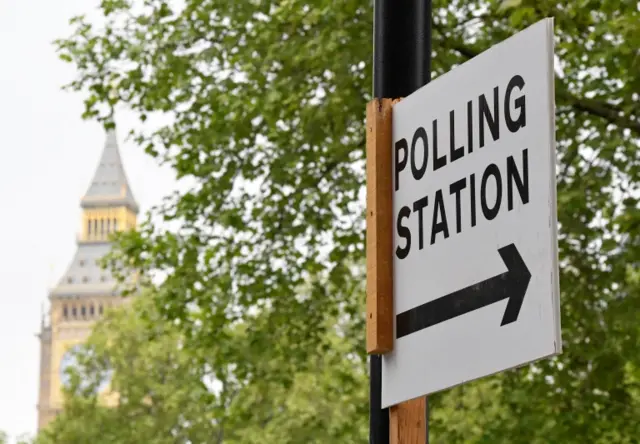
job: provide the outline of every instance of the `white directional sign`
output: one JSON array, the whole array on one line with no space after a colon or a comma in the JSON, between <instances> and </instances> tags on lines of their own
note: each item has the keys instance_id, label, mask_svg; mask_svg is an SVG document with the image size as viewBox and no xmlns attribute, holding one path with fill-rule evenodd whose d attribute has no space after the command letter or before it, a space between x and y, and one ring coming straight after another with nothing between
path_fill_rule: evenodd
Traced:
<instances>
[{"instance_id":1,"label":"white directional sign","mask_svg":"<svg viewBox=\"0 0 640 444\"><path fill-rule=\"evenodd\" d=\"M395 340L393 352L383 355L382 380L382 405L386 407L561 352L556 212L553 40L553 19L545 19L431 82L393 107L393 152L394 302Z\"/></svg>"}]
</instances>

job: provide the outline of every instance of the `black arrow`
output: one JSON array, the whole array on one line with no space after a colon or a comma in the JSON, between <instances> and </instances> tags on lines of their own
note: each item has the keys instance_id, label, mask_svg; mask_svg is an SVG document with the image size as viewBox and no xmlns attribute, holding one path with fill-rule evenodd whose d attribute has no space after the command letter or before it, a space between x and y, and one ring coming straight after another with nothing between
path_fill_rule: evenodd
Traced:
<instances>
[{"instance_id":1,"label":"black arrow","mask_svg":"<svg viewBox=\"0 0 640 444\"><path fill-rule=\"evenodd\" d=\"M506 272L421 305L396 315L396 338L400 338L437 324L479 309L505 299L509 299L502 319L501 326L511 323L517 320L531 276L527 267L514 244L510 244L497 250L508 269Z\"/></svg>"}]
</instances>

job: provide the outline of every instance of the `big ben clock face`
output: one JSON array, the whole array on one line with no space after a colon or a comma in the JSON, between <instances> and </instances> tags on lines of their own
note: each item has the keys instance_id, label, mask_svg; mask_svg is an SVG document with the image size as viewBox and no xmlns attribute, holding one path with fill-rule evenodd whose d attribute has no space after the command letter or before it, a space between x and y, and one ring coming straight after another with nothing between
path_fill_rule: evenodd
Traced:
<instances>
[{"instance_id":1,"label":"big ben clock face","mask_svg":"<svg viewBox=\"0 0 640 444\"><path fill-rule=\"evenodd\" d=\"M61 360L60 365L60 379L63 386L68 387L70 384L70 376L67 370L77 365L77 359L75 353L80 347L76 346L66 351Z\"/></svg>"},{"instance_id":2,"label":"big ben clock face","mask_svg":"<svg viewBox=\"0 0 640 444\"><path fill-rule=\"evenodd\" d=\"M80 345L76 345L67 350L63 356L60 363L60 379L63 386L67 388L69 387L71 382L69 373L67 369L75 367L79 364L76 355L80 348ZM102 376L97 385L96 390L98 393L104 391L107 387L111 379L111 370ZM80 382L80 388L87 388L92 382L88 380Z\"/></svg>"}]
</instances>

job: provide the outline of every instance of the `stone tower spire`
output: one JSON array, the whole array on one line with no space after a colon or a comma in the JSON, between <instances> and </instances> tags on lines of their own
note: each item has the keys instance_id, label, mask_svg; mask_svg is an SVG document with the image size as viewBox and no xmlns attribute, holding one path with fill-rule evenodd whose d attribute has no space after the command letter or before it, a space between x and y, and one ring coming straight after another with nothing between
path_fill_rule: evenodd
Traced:
<instances>
[{"instance_id":1,"label":"stone tower spire","mask_svg":"<svg viewBox=\"0 0 640 444\"><path fill-rule=\"evenodd\" d=\"M38 407L38 428L45 427L62 409L62 389L66 381L65 368L72 362L70 350L87 339L94 324L109 306L118 305L122 302L116 287L116 281L108 269L102 269L100 260L111 250L111 236L116 232L135 228L139 208L129 185L118 147L115 130L109 130L92 180L80 203L82 210L82 227L77 239L77 248L73 258L61 278L48 294L50 302L48 321L43 325L41 335L40 393ZM107 391L108 381L104 381L103 389Z\"/></svg>"},{"instance_id":2,"label":"stone tower spire","mask_svg":"<svg viewBox=\"0 0 640 444\"><path fill-rule=\"evenodd\" d=\"M83 211L83 228L78 240L78 248L74 257L66 271L52 292L52 296L77 294L88 291L92 293L113 293L115 282L109 272L102 269L97 262L110 250L110 237L114 232L134 227L139 209L128 182L118 147L115 130L108 130L99 162L90 185L81 200L81 207Z\"/></svg>"},{"instance_id":3,"label":"stone tower spire","mask_svg":"<svg viewBox=\"0 0 640 444\"><path fill-rule=\"evenodd\" d=\"M128 182L118 147L115 128L107 131L106 138L100 160L96 169L92 180L84 196L81 201L82 208L92 208L108 206L115 207L121 206L127 208L137 214L138 212L138 205L134 197Z\"/></svg>"}]
</instances>

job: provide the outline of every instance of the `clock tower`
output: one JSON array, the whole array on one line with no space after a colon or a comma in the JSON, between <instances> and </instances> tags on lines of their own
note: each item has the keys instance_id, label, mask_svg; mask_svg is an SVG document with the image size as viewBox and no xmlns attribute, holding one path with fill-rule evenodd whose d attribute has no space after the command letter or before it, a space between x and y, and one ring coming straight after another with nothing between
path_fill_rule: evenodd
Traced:
<instances>
[{"instance_id":1,"label":"clock tower","mask_svg":"<svg viewBox=\"0 0 640 444\"><path fill-rule=\"evenodd\" d=\"M67 269L57 284L49 293L49 316L43 316L40 334L40 382L38 404L38 429L45 427L63 407L62 389L67 381L65 369L72 361L72 349L86 340L95 321L99 319L107 308L120 304L124 301L117 292L115 279L109 271L101 268L99 262L109 251L111 235L116 231L127 230L135 227L139 209L130 188L120 155L114 130L108 130L101 157L90 185L80 202L82 210L81 230L77 237L77 250ZM101 389L105 390L109 387L106 380Z\"/></svg>"}]
</instances>

